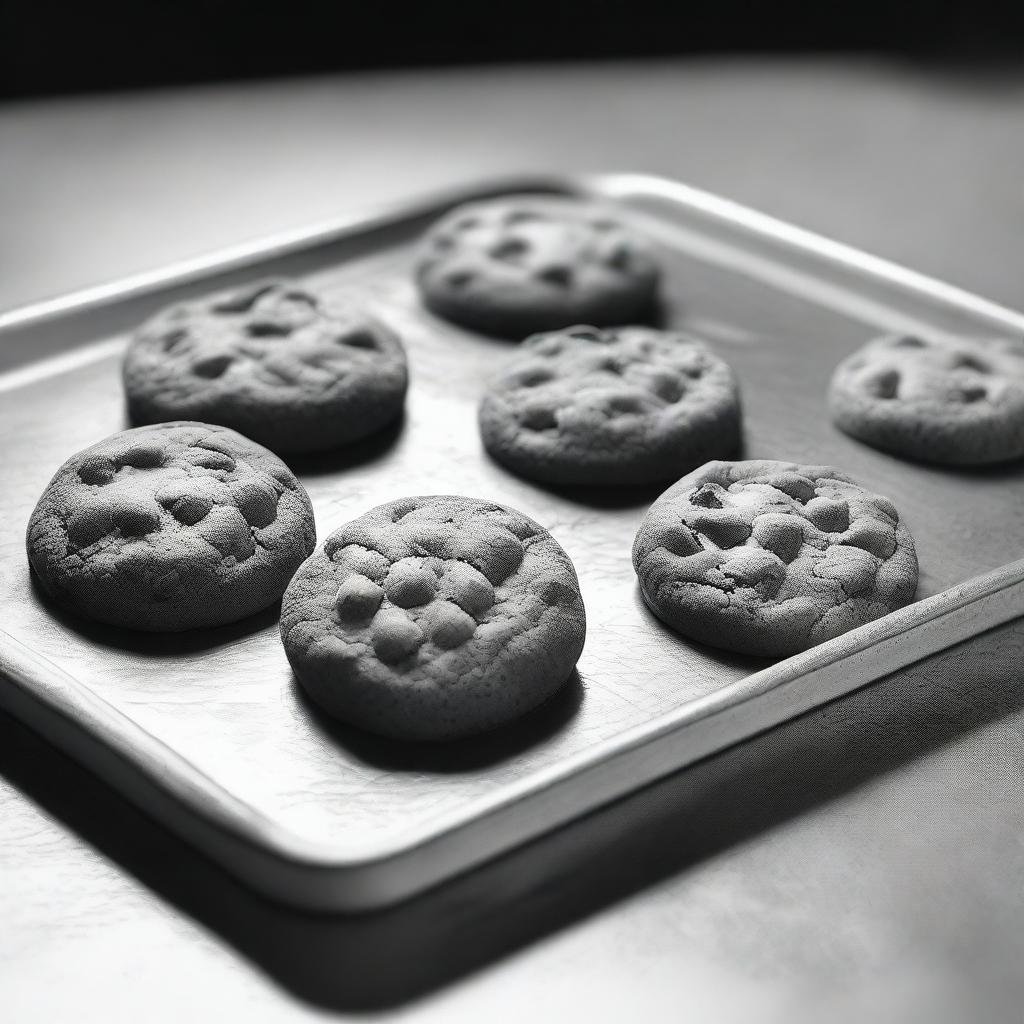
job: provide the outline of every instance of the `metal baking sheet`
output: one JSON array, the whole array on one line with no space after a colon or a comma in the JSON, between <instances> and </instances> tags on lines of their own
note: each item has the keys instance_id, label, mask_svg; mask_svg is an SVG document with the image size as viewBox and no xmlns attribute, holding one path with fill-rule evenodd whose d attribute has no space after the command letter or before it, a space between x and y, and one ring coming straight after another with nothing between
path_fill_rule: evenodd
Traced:
<instances>
[{"instance_id":1,"label":"metal baking sheet","mask_svg":"<svg viewBox=\"0 0 1024 1024\"><path fill-rule=\"evenodd\" d=\"M931 330L987 334L1024 331L1020 314L674 182L634 174L568 180L515 180L459 190L390 210L284 237L0 316L0 459L0 702L242 878L277 899L318 910L367 909L400 899L683 766L1024 612L1024 473L1020 465L961 472L907 463L859 445L830 426L823 399L829 374L846 353L880 330ZM437 747L378 740L330 721L304 699L288 668L277 634L276 609L231 627L171 637L133 634L72 619L45 604L31 583L23 547L26 519L50 476L68 455L126 425L118 367L125 331L165 303L268 274L297 275L324 289L354 292L403 335L413 378L401 428L342 454L290 460L312 496L320 537L374 505L411 493L463 493L511 504L552 530L576 563L588 614L588 639L577 674L554 700L514 726L474 740ZM777 663L725 654L674 636L643 607L629 559L632 537L655 491L551 491L503 472L482 453L474 414L483 383L515 346L453 328L421 309L410 281L412 244L428 222L457 201L523 191L578 195L605 203L656 240L667 270L666 320L701 338L733 365L740 379L745 413L745 456L837 465L897 503L917 540L922 573L917 603L803 654Z\"/></svg>"}]
</instances>

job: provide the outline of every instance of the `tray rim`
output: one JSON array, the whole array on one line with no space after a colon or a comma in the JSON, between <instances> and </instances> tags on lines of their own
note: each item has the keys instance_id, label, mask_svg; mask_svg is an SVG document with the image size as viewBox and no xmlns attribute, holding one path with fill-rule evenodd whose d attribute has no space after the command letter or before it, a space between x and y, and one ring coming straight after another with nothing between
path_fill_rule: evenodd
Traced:
<instances>
[{"instance_id":1,"label":"tray rim","mask_svg":"<svg viewBox=\"0 0 1024 1024\"><path fill-rule=\"evenodd\" d=\"M70 674L0 629L0 702L49 737L61 723L118 756L164 799L198 820L192 841L270 896L314 909L369 909L402 899L679 769L990 628L1024 615L1024 558L965 581L808 651L770 666L519 779L395 837L380 838L363 852L340 854L332 844L307 838L267 817L233 795ZM1002 327L1024 332L1024 315L938 280L682 183L651 175L623 173L585 176L524 176L476 182L253 241L0 314L0 338L123 300L324 246L418 217L472 197L518 191L549 191L611 199L644 197L661 199L811 260L988 320ZM701 725L722 723L714 742L645 759L636 776L604 781L581 802L575 800L567 813L557 807L523 829L510 829L526 805L543 797L551 808L574 782L595 777L620 762L643 761L643 753ZM810 696L773 705L814 673L833 673L902 640L901 656L866 678L855 671ZM258 853L263 865L241 864L212 847L217 833ZM446 847L475 826L476 848L453 859ZM95 757L90 767L121 791L131 788L109 768L97 767ZM767 709L751 723L739 711L761 700ZM40 370L66 355L25 361ZM291 868L287 878L275 878L267 863ZM14 387L22 372L16 368L0 377ZM335 876L329 894L320 886L325 873ZM508 820L488 837L486 826L499 824L503 813ZM404 880L391 870L402 864Z\"/></svg>"}]
</instances>

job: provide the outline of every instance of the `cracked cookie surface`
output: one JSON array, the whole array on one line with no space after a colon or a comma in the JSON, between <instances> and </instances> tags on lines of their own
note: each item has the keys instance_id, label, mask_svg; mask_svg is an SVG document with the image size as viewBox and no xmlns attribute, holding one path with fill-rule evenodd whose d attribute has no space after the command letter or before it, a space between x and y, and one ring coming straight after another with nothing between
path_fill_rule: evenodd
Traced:
<instances>
[{"instance_id":1,"label":"cracked cookie surface","mask_svg":"<svg viewBox=\"0 0 1024 1024\"><path fill-rule=\"evenodd\" d=\"M381 735L414 740L443 740L474 734L508 723L543 702L566 682L583 648L586 618L575 571L569 557L547 531L514 509L458 495L402 498L370 511L337 530L298 571L284 595L281 620L282 641L295 674L310 697L335 717Z\"/></svg>"},{"instance_id":2,"label":"cracked cookie surface","mask_svg":"<svg viewBox=\"0 0 1024 1024\"><path fill-rule=\"evenodd\" d=\"M526 339L517 355L491 385L479 408L479 424L484 445L494 458L522 476L550 483L632 485L675 478L709 459L733 454L740 442L739 390L732 369L703 346L678 333L638 327L607 329L579 326Z\"/></svg>"},{"instance_id":3,"label":"cracked cookie surface","mask_svg":"<svg viewBox=\"0 0 1024 1024\"><path fill-rule=\"evenodd\" d=\"M828 393L832 419L842 431L877 448L924 461L957 465L985 464L1024 457L1024 341L1005 339L982 340L894 335L873 340L842 362L834 373Z\"/></svg>"},{"instance_id":4,"label":"cracked cookie surface","mask_svg":"<svg viewBox=\"0 0 1024 1024\"><path fill-rule=\"evenodd\" d=\"M783 656L803 651L911 602L918 583L918 565L912 537L890 500L865 490L832 468L768 461L711 462L676 483L654 502L638 531L633 548L633 562L646 603L659 618L685 636L717 647L748 654Z\"/></svg>"},{"instance_id":5,"label":"cracked cookie surface","mask_svg":"<svg viewBox=\"0 0 1024 1024\"><path fill-rule=\"evenodd\" d=\"M232 623L267 607L280 597L293 573L315 547L313 512L304 488L279 457L228 428L178 421L119 432L71 457L58 471L39 500L28 524L27 545L30 564L44 590L60 605L99 622L146 631L171 632Z\"/></svg>"},{"instance_id":6,"label":"cracked cookie surface","mask_svg":"<svg viewBox=\"0 0 1024 1024\"><path fill-rule=\"evenodd\" d=\"M173 307L157 315L138 330L126 351L122 371L131 420L141 424L186 419L226 425L279 452L308 452L345 445L378 431L401 415L407 386L407 361L399 337L382 324L335 298L322 296L294 282L267 280Z\"/></svg>"},{"instance_id":7,"label":"cracked cookie surface","mask_svg":"<svg viewBox=\"0 0 1024 1024\"><path fill-rule=\"evenodd\" d=\"M426 306L447 320L484 333L518 339L537 332L583 323L613 325L646 320L654 310L660 271L647 242L596 207L574 200L526 197L469 203L449 213L429 230L421 245L414 276Z\"/></svg>"}]
</instances>

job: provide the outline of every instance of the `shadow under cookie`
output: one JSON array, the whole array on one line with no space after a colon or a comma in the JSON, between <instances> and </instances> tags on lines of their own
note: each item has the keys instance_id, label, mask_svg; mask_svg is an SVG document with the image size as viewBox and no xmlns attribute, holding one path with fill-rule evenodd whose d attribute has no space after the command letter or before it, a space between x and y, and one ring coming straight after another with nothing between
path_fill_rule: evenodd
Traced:
<instances>
[{"instance_id":1,"label":"shadow under cookie","mask_svg":"<svg viewBox=\"0 0 1024 1024\"><path fill-rule=\"evenodd\" d=\"M522 475L483 449L485 455L493 465L527 483L569 501L596 509L609 509L646 508L679 478L673 477L651 483L626 485L598 485L564 484L541 481ZM742 437L730 458L741 461L747 457L746 438Z\"/></svg>"},{"instance_id":2,"label":"shadow under cookie","mask_svg":"<svg viewBox=\"0 0 1024 1024\"><path fill-rule=\"evenodd\" d=\"M341 722L320 709L306 694L298 680L293 677L292 688L298 705L309 718L316 731L327 740L365 763L393 772L429 772L447 774L476 771L500 764L555 736L569 725L578 713L584 699L585 687L575 668L564 685L545 701L513 722L474 736L441 743L390 739L376 735Z\"/></svg>"},{"instance_id":3,"label":"shadow under cookie","mask_svg":"<svg viewBox=\"0 0 1024 1024\"><path fill-rule=\"evenodd\" d=\"M324 476L370 464L388 453L403 435L407 421L404 411L391 422L373 434L348 445L313 453L295 453L284 456L286 463L299 476Z\"/></svg>"},{"instance_id":4,"label":"shadow under cookie","mask_svg":"<svg viewBox=\"0 0 1024 1024\"><path fill-rule=\"evenodd\" d=\"M625 486L563 485L543 482L513 474L528 483L577 504L597 509L613 509L645 508L651 504L671 481L660 482L653 484ZM491 460L508 472L514 472L496 460Z\"/></svg>"},{"instance_id":5,"label":"shadow under cookie","mask_svg":"<svg viewBox=\"0 0 1024 1024\"><path fill-rule=\"evenodd\" d=\"M655 613L646 599L639 581L635 581L633 589L634 602L647 622L650 629L662 635L667 643L684 644L689 648L701 652L707 659L728 670L742 670L751 675L784 660L784 656L772 657L741 653L709 645L682 634Z\"/></svg>"},{"instance_id":6,"label":"shadow under cookie","mask_svg":"<svg viewBox=\"0 0 1024 1024\"><path fill-rule=\"evenodd\" d=\"M273 602L270 606L243 619L225 625L174 632L148 632L107 625L68 610L59 605L45 592L34 573L30 573L30 594L45 610L45 614L69 630L98 645L145 655L161 656L194 654L228 645L271 628L279 621L281 599Z\"/></svg>"}]
</instances>

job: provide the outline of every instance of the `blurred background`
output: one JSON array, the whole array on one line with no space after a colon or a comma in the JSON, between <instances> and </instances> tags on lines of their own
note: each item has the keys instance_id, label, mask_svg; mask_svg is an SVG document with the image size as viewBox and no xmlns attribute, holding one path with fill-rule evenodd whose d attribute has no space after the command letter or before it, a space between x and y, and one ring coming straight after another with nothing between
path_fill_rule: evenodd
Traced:
<instances>
[{"instance_id":1,"label":"blurred background","mask_svg":"<svg viewBox=\"0 0 1024 1024\"><path fill-rule=\"evenodd\" d=\"M8 97L357 69L436 66L512 61L659 56L716 52L843 51L867 49L933 58L1012 57L1020 52L1024 10L1019 4L963 0L863 0L857 3L751 2L671 3L658 0L520 0L511 3L447 1L380 3L246 0L62 3L51 0L6 0L0 7L0 87Z\"/></svg>"},{"instance_id":2,"label":"blurred background","mask_svg":"<svg viewBox=\"0 0 1024 1024\"><path fill-rule=\"evenodd\" d=\"M0 0L0 311L221 248L479 178L527 172L643 171L678 178L1016 305L1024 304L1018 272L1024 201L1018 170L1024 160L1024 79L1018 71L1024 38L1024 6L978 0L836 3L660 3L653 0L344 3L219 0L167 2Z\"/></svg>"}]
</instances>

